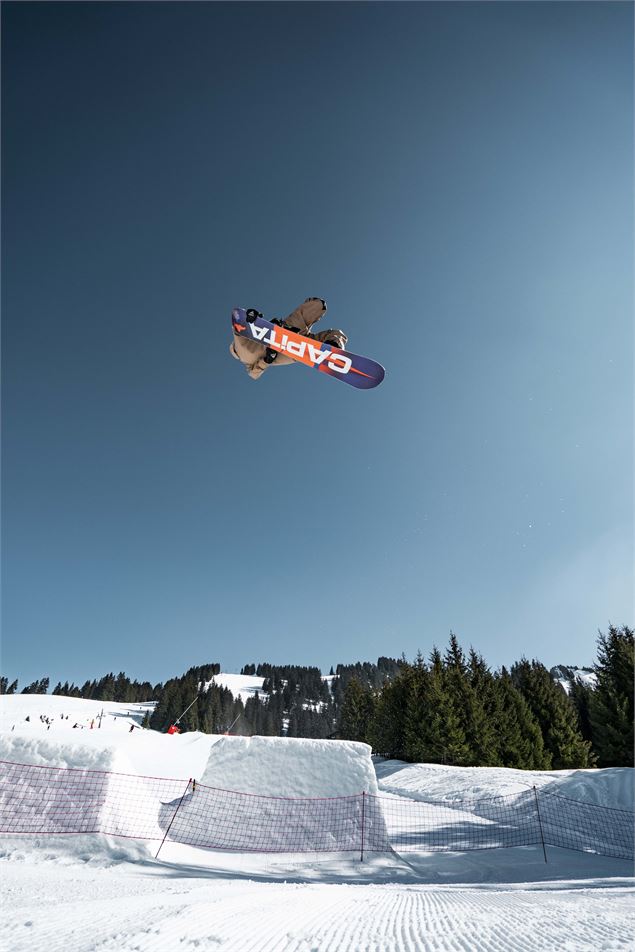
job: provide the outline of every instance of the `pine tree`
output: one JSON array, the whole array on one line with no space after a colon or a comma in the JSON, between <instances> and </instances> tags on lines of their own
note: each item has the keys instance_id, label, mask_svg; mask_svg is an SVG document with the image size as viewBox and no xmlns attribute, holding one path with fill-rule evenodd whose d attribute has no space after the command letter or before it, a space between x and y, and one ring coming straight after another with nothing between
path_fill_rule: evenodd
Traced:
<instances>
[{"instance_id":1,"label":"pine tree","mask_svg":"<svg viewBox=\"0 0 635 952\"><path fill-rule=\"evenodd\" d=\"M8 682L8 678L4 676L0 676L0 695L5 695L7 692Z\"/></svg>"},{"instance_id":2,"label":"pine tree","mask_svg":"<svg viewBox=\"0 0 635 952\"><path fill-rule=\"evenodd\" d=\"M554 769L581 768L592 766L593 760L589 742L584 740L580 732L576 710L562 687L554 681L546 667L536 660L530 663L525 659L512 666L511 673L512 679L525 698L541 729L546 750L551 754Z\"/></svg>"},{"instance_id":3,"label":"pine tree","mask_svg":"<svg viewBox=\"0 0 635 952\"><path fill-rule=\"evenodd\" d=\"M364 686L355 678L351 678L346 686L343 703L341 708L338 727L340 738L356 741L366 742L370 723L374 708L374 698L371 689Z\"/></svg>"},{"instance_id":4,"label":"pine tree","mask_svg":"<svg viewBox=\"0 0 635 952\"><path fill-rule=\"evenodd\" d=\"M177 688L175 681L168 681L159 699L150 719L150 725L153 730L164 731L170 726L179 715L180 711L177 708L179 699L175 697Z\"/></svg>"},{"instance_id":5,"label":"pine tree","mask_svg":"<svg viewBox=\"0 0 635 952\"><path fill-rule=\"evenodd\" d=\"M592 729L590 709L591 703L591 697L593 693L593 688L578 677L574 677L570 683L570 689L569 696L572 703L576 710L581 733L584 739L592 742Z\"/></svg>"},{"instance_id":6,"label":"pine tree","mask_svg":"<svg viewBox=\"0 0 635 952\"><path fill-rule=\"evenodd\" d=\"M500 748L499 725L502 713L502 698L498 679L485 662L484 658L471 647L468 658L468 678L472 689L481 706L485 716L485 725L479 738L476 747L479 758L479 765L496 766L503 764L502 756Z\"/></svg>"},{"instance_id":7,"label":"pine tree","mask_svg":"<svg viewBox=\"0 0 635 952\"><path fill-rule=\"evenodd\" d=\"M401 676L386 684L377 700L374 712L367 731L368 741L375 752L390 758L405 760L407 757L405 731L408 706L409 684L411 669L409 665L404 665Z\"/></svg>"},{"instance_id":8,"label":"pine tree","mask_svg":"<svg viewBox=\"0 0 635 952\"><path fill-rule=\"evenodd\" d=\"M627 625L619 629L610 624L607 636L600 632L598 638L598 661L595 667L597 678L597 687L590 697L590 716L594 750L598 753L599 766L633 766L634 720L633 687L634 663L634 633Z\"/></svg>"},{"instance_id":9,"label":"pine tree","mask_svg":"<svg viewBox=\"0 0 635 952\"><path fill-rule=\"evenodd\" d=\"M551 768L551 756L545 749L541 730L521 692L515 687L507 670L504 666L496 679L499 702L495 722L495 726L500 760L503 766L511 768L543 770Z\"/></svg>"},{"instance_id":10,"label":"pine tree","mask_svg":"<svg viewBox=\"0 0 635 952\"><path fill-rule=\"evenodd\" d=\"M427 717L422 726L422 744L425 760L440 763L456 765L469 765L473 758L464 727L464 712L461 708L458 687L459 679L463 677L463 660L460 654L455 654L455 646L451 642L449 654L450 665L444 664L437 649L433 650L431 657L430 676L427 693Z\"/></svg>"},{"instance_id":11,"label":"pine tree","mask_svg":"<svg viewBox=\"0 0 635 952\"><path fill-rule=\"evenodd\" d=\"M445 665L447 690L450 692L468 750L467 765L494 766L500 765L493 726L492 715L495 704L491 682L492 677L484 661L472 650L470 657L470 666L466 663L463 653L454 634L452 634L446 656Z\"/></svg>"},{"instance_id":12,"label":"pine tree","mask_svg":"<svg viewBox=\"0 0 635 952\"><path fill-rule=\"evenodd\" d=\"M94 699L97 685L96 681L86 681L79 690L79 696L85 699Z\"/></svg>"},{"instance_id":13,"label":"pine tree","mask_svg":"<svg viewBox=\"0 0 635 952\"><path fill-rule=\"evenodd\" d=\"M49 677L42 678L44 679L34 681L22 690L21 694L45 694L48 692L49 684ZM17 687L17 680L14 685ZM7 691L7 693L12 693L11 691Z\"/></svg>"},{"instance_id":14,"label":"pine tree","mask_svg":"<svg viewBox=\"0 0 635 952\"><path fill-rule=\"evenodd\" d=\"M294 705L288 712L286 736L291 737L298 737L299 712Z\"/></svg>"},{"instance_id":15,"label":"pine tree","mask_svg":"<svg viewBox=\"0 0 635 952\"><path fill-rule=\"evenodd\" d=\"M432 681L434 676L425 665L422 655L419 651L414 663L397 681L404 680L405 694L405 703L403 713L403 731L404 739L402 756L398 758L414 762L424 762L435 758L432 725L433 712L431 708Z\"/></svg>"},{"instance_id":16,"label":"pine tree","mask_svg":"<svg viewBox=\"0 0 635 952\"><path fill-rule=\"evenodd\" d=\"M93 696L96 699L106 701L115 701L115 678L114 673L111 672L102 678L98 683L94 691Z\"/></svg>"}]
</instances>

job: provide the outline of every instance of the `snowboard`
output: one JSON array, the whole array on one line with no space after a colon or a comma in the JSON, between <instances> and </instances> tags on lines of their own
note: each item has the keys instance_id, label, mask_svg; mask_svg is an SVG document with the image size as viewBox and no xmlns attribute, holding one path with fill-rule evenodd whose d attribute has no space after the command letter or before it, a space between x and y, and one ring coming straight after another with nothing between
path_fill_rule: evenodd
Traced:
<instances>
[{"instance_id":1,"label":"snowboard","mask_svg":"<svg viewBox=\"0 0 635 952\"><path fill-rule=\"evenodd\" d=\"M234 333L254 340L324 374L343 381L358 389L368 389L376 387L382 382L385 372L384 367L372 359L352 353L303 335L293 330L274 324L260 316L248 318L245 308L235 308L232 312L232 323Z\"/></svg>"}]
</instances>

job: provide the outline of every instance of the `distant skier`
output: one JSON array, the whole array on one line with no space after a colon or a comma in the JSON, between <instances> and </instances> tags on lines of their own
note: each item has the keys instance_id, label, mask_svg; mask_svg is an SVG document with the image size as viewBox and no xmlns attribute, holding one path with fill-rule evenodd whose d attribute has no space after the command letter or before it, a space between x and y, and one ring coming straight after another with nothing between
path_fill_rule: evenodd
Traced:
<instances>
[{"instance_id":1,"label":"distant skier","mask_svg":"<svg viewBox=\"0 0 635 952\"><path fill-rule=\"evenodd\" d=\"M338 348L345 349L348 340L347 335L338 329L330 329L316 333L310 333L312 326L318 322L326 312L327 308L325 301L321 298L311 297L293 311L285 320L273 319L272 323L294 330L303 335ZM250 377L256 381L271 364L283 365L294 363L293 359L263 344L245 337L235 334L229 353L244 364Z\"/></svg>"}]
</instances>

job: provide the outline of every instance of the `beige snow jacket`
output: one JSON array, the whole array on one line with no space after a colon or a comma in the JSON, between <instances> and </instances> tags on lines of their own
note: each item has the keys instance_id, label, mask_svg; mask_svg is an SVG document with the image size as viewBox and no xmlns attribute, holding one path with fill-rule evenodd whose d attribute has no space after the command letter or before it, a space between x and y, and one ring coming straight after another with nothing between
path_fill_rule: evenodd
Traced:
<instances>
[{"instance_id":1,"label":"beige snow jacket","mask_svg":"<svg viewBox=\"0 0 635 952\"><path fill-rule=\"evenodd\" d=\"M341 330L331 329L314 334L310 334L311 327L321 319L327 309L324 300L317 298L307 298L303 304L298 307L285 319L285 323L299 332L319 341L334 340L338 342L337 346L345 349L348 338ZM249 375L254 380L258 379L267 368L271 366L290 364L296 362L291 358L279 352L272 364L265 363L264 358L266 351L266 346L254 340L235 334L230 349L230 354L244 364Z\"/></svg>"}]
</instances>

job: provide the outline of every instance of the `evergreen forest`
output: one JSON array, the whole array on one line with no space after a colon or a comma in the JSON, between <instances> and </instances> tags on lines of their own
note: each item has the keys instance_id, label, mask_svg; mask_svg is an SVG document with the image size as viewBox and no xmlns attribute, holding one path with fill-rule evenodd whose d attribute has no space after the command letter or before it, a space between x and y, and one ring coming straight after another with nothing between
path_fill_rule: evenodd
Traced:
<instances>
[{"instance_id":1,"label":"evergreen forest","mask_svg":"<svg viewBox=\"0 0 635 952\"><path fill-rule=\"evenodd\" d=\"M444 652L435 647L427 658L420 654L412 661L381 656L376 663L339 664L325 676L318 667L261 663L244 665L240 674L262 678L262 688L244 703L214 679L222 671L219 662L197 666L162 683L132 680L122 672L79 684L57 682L51 694L125 703L155 702L154 711L145 715L142 727L163 732L176 723L181 731L354 740L371 744L374 754L410 762L429 762L463 766L499 766L526 769L551 769L620 766L633 766L633 724L634 632L627 626L610 625L606 633L598 632L596 664L587 672L595 677L577 678L575 666L562 665L549 670L539 661L522 658L508 668L493 670L473 647L466 651L453 633ZM21 693L45 694L50 691L47 677L24 686ZM0 694L18 693L18 681L0 677ZM568 681L568 692L560 681Z\"/></svg>"}]
</instances>

